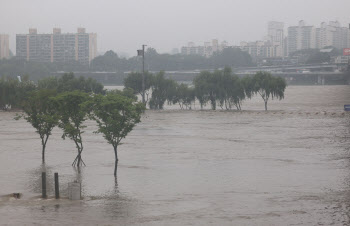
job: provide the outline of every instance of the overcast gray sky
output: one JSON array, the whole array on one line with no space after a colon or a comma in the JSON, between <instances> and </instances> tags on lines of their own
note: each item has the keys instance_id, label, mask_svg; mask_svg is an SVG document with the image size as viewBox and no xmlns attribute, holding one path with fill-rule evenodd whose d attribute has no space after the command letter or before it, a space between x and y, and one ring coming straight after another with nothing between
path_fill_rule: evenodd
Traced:
<instances>
[{"instance_id":1,"label":"overcast gray sky","mask_svg":"<svg viewBox=\"0 0 350 226\"><path fill-rule=\"evenodd\" d=\"M319 25L322 21L339 20L344 27L350 22L350 0L97 0L0 0L0 33L10 34L10 48L15 52L15 33L28 33L28 29L32 27L37 28L39 33L52 33L52 27L60 27L63 32L75 32L77 27L85 27L88 32L94 32L98 34L98 49L103 52L110 49L135 55L137 50L143 43L156 49L160 52L169 52L173 48L179 48L191 41L197 44L216 38L220 41L226 40L232 45L237 45L242 41L254 41L262 38L267 32L267 22L271 20L285 22L285 26L296 25L301 18L309 25Z\"/></svg>"}]
</instances>

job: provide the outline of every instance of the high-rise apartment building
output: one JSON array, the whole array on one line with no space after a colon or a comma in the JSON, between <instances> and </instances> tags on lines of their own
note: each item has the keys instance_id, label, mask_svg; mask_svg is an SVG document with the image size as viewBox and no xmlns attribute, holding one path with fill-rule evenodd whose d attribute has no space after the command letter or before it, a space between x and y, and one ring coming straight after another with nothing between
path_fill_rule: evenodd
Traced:
<instances>
[{"instance_id":1,"label":"high-rise apartment building","mask_svg":"<svg viewBox=\"0 0 350 226\"><path fill-rule=\"evenodd\" d=\"M258 41L254 42L241 42L240 45L240 49L245 52L249 53L253 59L260 58L268 58L283 57L283 51L281 46L277 45L270 41Z\"/></svg>"},{"instance_id":2,"label":"high-rise apartment building","mask_svg":"<svg viewBox=\"0 0 350 226\"><path fill-rule=\"evenodd\" d=\"M0 60L5 58L9 58L9 35L5 34L0 34Z\"/></svg>"},{"instance_id":3,"label":"high-rise apartment building","mask_svg":"<svg viewBox=\"0 0 350 226\"><path fill-rule=\"evenodd\" d=\"M350 47L350 33L348 27L342 27L338 21L332 21L328 23L321 23L321 25L318 29L313 26L306 26L304 21L300 21L298 26L293 26L288 28L288 53L294 52L298 50L306 49L315 48L321 49L328 46L331 46L341 50L344 48Z\"/></svg>"},{"instance_id":4,"label":"high-rise apartment building","mask_svg":"<svg viewBox=\"0 0 350 226\"><path fill-rule=\"evenodd\" d=\"M86 33L85 28L78 28L77 33L68 33L62 34L60 28L54 28L52 34L37 34L37 29L29 29L29 34L16 34L16 56L28 61L43 62L62 62L60 63L76 61L82 64L89 64L93 58L97 57L97 34L93 33Z\"/></svg>"},{"instance_id":5,"label":"high-rise apartment building","mask_svg":"<svg viewBox=\"0 0 350 226\"><path fill-rule=\"evenodd\" d=\"M321 23L321 27L316 29L316 34L317 48L321 49L328 46L332 46L336 48L341 50L341 49L350 47L350 33L348 28L346 27L341 27L340 23L337 21L332 21L327 24L325 22Z\"/></svg>"},{"instance_id":6,"label":"high-rise apartment building","mask_svg":"<svg viewBox=\"0 0 350 226\"><path fill-rule=\"evenodd\" d=\"M300 21L298 26L292 26L288 28L288 53L290 53L294 52L298 50L314 48L316 48L316 28L313 26L306 26L306 25L304 21Z\"/></svg>"},{"instance_id":7,"label":"high-rise apartment building","mask_svg":"<svg viewBox=\"0 0 350 226\"><path fill-rule=\"evenodd\" d=\"M253 42L241 42L240 45L240 49L250 54L253 59L260 58L269 58L284 57L284 44L285 40L284 33L284 23L281 22L271 21L268 24L267 31L267 35L264 41L261 40Z\"/></svg>"},{"instance_id":8,"label":"high-rise apartment building","mask_svg":"<svg viewBox=\"0 0 350 226\"><path fill-rule=\"evenodd\" d=\"M269 46L270 44L273 48L276 56L282 57L285 55L284 46L285 45L284 40L285 39L284 32L284 23L282 22L270 21L268 24L268 36Z\"/></svg>"},{"instance_id":9,"label":"high-rise apartment building","mask_svg":"<svg viewBox=\"0 0 350 226\"><path fill-rule=\"evenodd\" d=\"M212 42L212 51L215 52L219 51L219 43L217 39L213 39Z\"/></svg>"},{"instance_id":10,"label":"high-rise apartment building","mask_svg":"<svg viewBox=\"0 0 350 226\"><path fill-rule=\"evenodd\" d=\"M282 22L270 21L268 24L268 37L269 41L280 43L283 43L284 41L284 23Z\"/></svg>"}]
</instances>

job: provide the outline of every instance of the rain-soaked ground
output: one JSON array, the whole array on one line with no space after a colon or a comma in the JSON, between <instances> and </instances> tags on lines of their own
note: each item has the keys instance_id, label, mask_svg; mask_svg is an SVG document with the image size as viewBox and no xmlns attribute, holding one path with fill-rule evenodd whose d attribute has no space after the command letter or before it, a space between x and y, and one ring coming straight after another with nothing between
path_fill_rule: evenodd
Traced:
<instances>
[{"instance_id":1,"label":"rain-soaked ground","mask_svg":"<svg viewBox=\"0 0 350 226\"><path fill-rule=\"evenodd\" d=\"M124 141L119 153L119 164L117 181L113 176L114 156L112 146L106 143L102 137L93 133L95 127L93 122L88 122L84 137L84 147L83 159L87 165L78 172L70 166L76 154L73 142L61 139L61 130L55 129L48 142L45 167L41 165L41 149L39 137L25 120L15 121L13 112L0 112L0 225L38 225L169 225L350 225L350 114L343 111L343 104L350 104L350 86L315 86L311 87L288 87L285 100L269 102L269 112L263 112L263 102L258 98L246 101L242 112L199 110L178 110L178 106L171 106L162 111L147 111L141 122ZM59 172L61 194L64 198L67 194L67 183L76 179L82 182L82 201L53 200L53 172ZM41 173L44 168L48 175L49 200L40 200ZM17 200L3 196L15 192L23 193L23 197Z\"/></svg>"}]
</instances>

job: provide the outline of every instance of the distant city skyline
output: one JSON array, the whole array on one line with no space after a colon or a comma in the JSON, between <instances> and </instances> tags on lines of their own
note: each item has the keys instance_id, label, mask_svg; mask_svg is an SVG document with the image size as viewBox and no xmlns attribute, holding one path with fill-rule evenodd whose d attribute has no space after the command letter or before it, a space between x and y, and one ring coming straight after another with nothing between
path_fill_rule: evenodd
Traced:
<instances>
[{"instance_id":1,"label":"distant city skyline","mask_svg":"<svg viewBox=\"0 0 350 226\"><path fill-rule=\"evenodd\" d=\"M299 20L304 20L309 25L319 26L323 22L338 20L344 26L348 26L350 1L346 0L306 0L268 0L264 1L256 0L233 1L223 0L212 1L206 0L194 0L190 1L182 0L152 0L144 1L140 0L120 1L105 0L100 2L77 0L73 1L63 0L42 1L38 0L27 1L23 0L3 0L0 5L3 10L0 16L0 33L10 35L10 51L15 52L15 40L16 34L25 34L29 28L37 28L39 33L51 33L53 27L60 27L64 33L74 33L78 27L85 27L88 33L97 33L98 45L98 52L104 52L110 50L120 53L124 52L132 56L136 55L136 51L142 44L146 44L161 53L170 52L174 48L180 48L189 42L202 43L212 39L225 40L232 45L239 45L241 41L254 41L262 39L265 34L266 28L269 21L277 21L284 22L285 28L297 25Z\"/></svg>"}]
</instances>

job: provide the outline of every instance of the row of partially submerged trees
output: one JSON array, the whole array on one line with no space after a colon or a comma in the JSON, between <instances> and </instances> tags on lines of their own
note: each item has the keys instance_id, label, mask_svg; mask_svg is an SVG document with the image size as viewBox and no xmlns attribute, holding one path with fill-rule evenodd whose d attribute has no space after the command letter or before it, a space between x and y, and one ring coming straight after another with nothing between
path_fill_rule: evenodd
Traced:
<instances>
[{"instance_id":1,"label":"row of partially submerged trees","mask_svg":"<svg viewBox=\"0 0 350 226\"><path fill-rule=\"evenodd\" d=\"M31 87L31 91L26 92L26 97L19 103L15 104L24 111L15 119L23 118L31 124L39 135L41 140L42 150L42 161L45 162L45 153L48 140L51 135L54 128L59 127L62 131L62 139L68 138L74 142L77 152L77 154L72 164L79 167L85 164L82 158L82 154L84 149L83 142L83 135L85 126L84 121L89 119L95 121L97 125L97 129L94 133L101 133L107 142L113 146L115 157L115 164L114 175L117 175L118 155L117 150L121 142L140 120L144 107L143 103L137 102L137 97L133 95L131 90L117 91L119 90L108 91L104 90L102 85L92 81L81 78L77 78L76 79L72 73L63 75L61 78L48 78L41 80L36 84L27 81L22 83L22 86ZM14 83L14 81L9 82Z\"/></svg>"},{"instance_id":2,"label":"row of partially submerged trees","mask_svg":"<svg viewBox=\"0 0 350 226\"><path fill-rule=\"evenodd\" d=\"M223 70L217 70L213 72L203 71L193 80L193 85L179 84L173 80L165 77L163 71L156 74L145 73L145 93L142 89L142 75L138 73L130 73L125 80L125 88L121 90L106 91L101 84L92 79L75 78L73 73L68 73L59 78L50 77L39 80L37 84L26 78L21 81L5 79L0 79L0 105L5 106L11 105L23 110L22 114L18 115L17 119L22 117L30 123L36 130L40 137L42 146L42 161L45 162L45 152L47 143L54 127L62 129L62 139L68 138L73 141L77 150L77 155L71 165L78 167L85 164L82 158L83 146L84 121L90 119L97 123L97 133L101 133L107 142L113 146L115 157L115 164L114 175L117 175L118 155L118 147L120 143L141 119L141 115L147 103L151 109L163 109L165 103L172 104L179 104L181 109L191 109L197 99L202 109L208 103L214 111L219 106L223 109L234 109L241 110L243 101L257 94L263 98L266 111L269 98L283 99L286 86L285 80L265 72L258 72L252 77L240 78L232 73L227 67ZM143 103L138 102L136 94L144 95L147 102Z\"/></svg>"},{"instance_id":3,"label":"row of partially submerged trees","mask_svg":"<svg viewBox=\"0 0 350 226\"><path fill-rule=\"evenodd\" d=\"M258 72L252 77L248 76L241 78L233 74L230 68L226 68L223 70L217 70L213 72L204 71L194 78L193 85L179 84L175 81L169 78L165 78L164 73L160 72L154 75L150 73L145 73L145 91L143 94L142 85L142 73L131 73L125 80L124 84L126 88L131 88L135 94L144 95L146 101L151 109L163 109L165 103L172 104L179 104L181 109L191 109L197 99L202 110L209 103L212 110L216 110L218 106L219 108L228 110L233 109L242 110L242 105L244 100L252 98L253 95L259 95L263 99L265 106L265 110L267 110L267 104L269 100L275 98L280 99L284 98L286 83L284 79L280 77L275 77L267 72Z\"/></svg>"}]
</instances>

